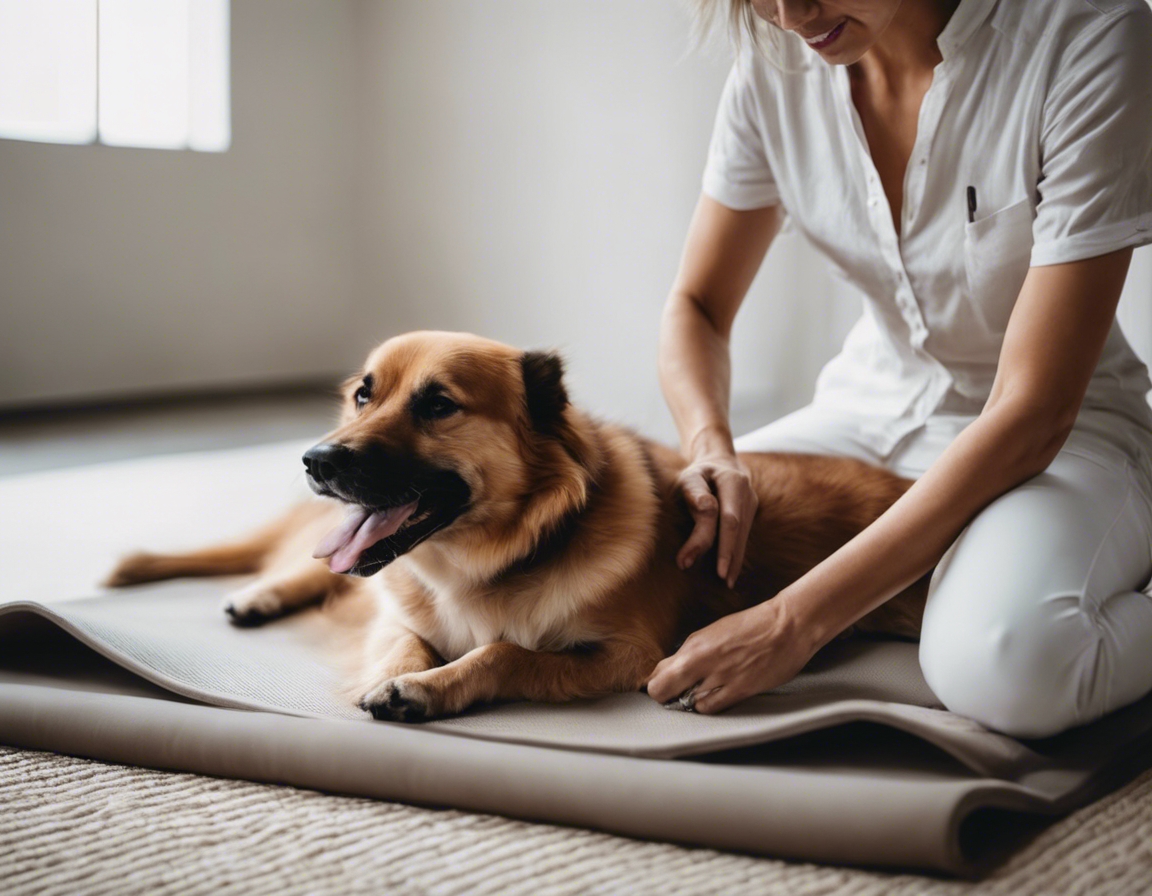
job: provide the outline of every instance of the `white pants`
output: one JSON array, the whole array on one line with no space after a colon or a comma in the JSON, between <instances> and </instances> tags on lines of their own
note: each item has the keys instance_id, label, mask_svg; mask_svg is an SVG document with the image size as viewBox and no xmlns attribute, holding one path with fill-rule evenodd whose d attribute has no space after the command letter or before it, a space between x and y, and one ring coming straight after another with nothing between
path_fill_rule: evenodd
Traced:
<instances>
[{"instance_id":1,"label":"white pants","mask_svg":"<svg viewBox=\"0 0 1152 896\"><path fill-rule=\"evenodd\" d=\"M1144 592L1152 575L1152 436L1123 418L1104 412L1082 412L1073 433L1048 469L993 501L963 530L938 564L930 583L919 654L925 680L948 709L1020 738L1046 736L1095 719L1152 691L1152 596ZM904 439L888 456L878 456L860 436L861 419L811 404L737 440L738 451L781 451L852 456L913 479L922 474L972 417L938 416Z\"/></svg>"}]
</instances>

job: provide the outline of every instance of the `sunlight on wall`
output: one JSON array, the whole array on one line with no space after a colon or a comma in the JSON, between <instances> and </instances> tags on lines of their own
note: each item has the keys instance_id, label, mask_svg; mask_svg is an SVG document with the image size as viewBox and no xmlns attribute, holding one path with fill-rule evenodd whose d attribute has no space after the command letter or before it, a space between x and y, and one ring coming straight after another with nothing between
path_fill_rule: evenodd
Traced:
<instances>
[{"instance_id":1,"label":"sunlight on wall","mask_svg":"<svg viewBox=\"0 0 1152 896\"><path fill-rule=\"evenodd\" d=\"M109 145L218 151L226 149L230 141L228 107L228 0L100 0L99 31L99 139Z\"/></svg>"},{"instance_id":2,"label":"sunlight on wall","mask_svg":"<svg viewBox=\"0 0 1152 896\"><path fill-rule=\"evenodd\" d=\"M40 0L36 4L24 0L0 0L0 137L46 142L89 143L97 137L96 51L97 7L95 0Z\"/></svg>"},{"instance_id":3,"label":"sunlight on wall","mask_svg":"<svg viewBox=\"0 0 1152 896\"><path fill-rule=\"evenodd\" d=\"M36 0L0 0L0 137L47 142L89 143L95 140L117 146L223 151L230 145L229 58L229 0Z\"/></svg>"}]
</instances>

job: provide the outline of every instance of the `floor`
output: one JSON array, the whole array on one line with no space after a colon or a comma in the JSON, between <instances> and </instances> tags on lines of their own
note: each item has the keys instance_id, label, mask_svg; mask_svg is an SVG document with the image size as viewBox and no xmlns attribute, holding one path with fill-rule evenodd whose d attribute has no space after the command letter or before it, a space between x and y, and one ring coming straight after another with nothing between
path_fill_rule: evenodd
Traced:
<instances>
[{"instance_id":1,"label":"floor","mask_svg":"<svg viewBox=\"0 0 1152 896\"><path fill-rule=\"evenodd\" d=\"M323 435L332 427L336 414L334 387L309 386L276 390L121 403L84 407L0 412L0 476L161 454L235 447Z\"/></svg>"},{"instance_id":2,"label":"floor","mask_svg":"<svg viewBox=\"0 0 1152 896\"><path fill-rule=\"evenodd\" d=\"M131 768L0 747L0 820L0 877L9 893L276 892L514 893L653 892L644 881L664 880L661 892L726 894L740 892L824 894L951 894L1148 893L1152 879L1152 770L1108 797L1054 824L983 883L973 884L920 876L817 866L725 854L504 819L331 796L288 788ZM322 435L333 422L334 404L328 390L312 388L262 394L174 400L111 407L0 415L0 476L164 453L240 446ZM681 885L668 889L666 872L673 867ZM416 833L438 831L434 849ZM125 862L136 869L125 878Z\"/></svg>"}]
</instances>

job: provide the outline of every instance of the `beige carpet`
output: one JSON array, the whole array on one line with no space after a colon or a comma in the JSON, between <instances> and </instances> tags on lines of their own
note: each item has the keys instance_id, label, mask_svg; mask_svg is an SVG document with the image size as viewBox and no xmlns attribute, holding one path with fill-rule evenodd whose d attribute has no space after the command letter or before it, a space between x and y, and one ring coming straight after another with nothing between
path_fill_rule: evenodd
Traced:
<instances>
[{"instance_id":1,"label":"beige carpet","mask_svg":"<svg viewBox=\"0 0 1152 896\"><path fill-rule=\"evenodd\" d=\"M1152 893L1152 770L1099 801L1049 827L986 881L976 884L783 862L625 839L604 834L453 811L439 811L281 787L155 771L0 747L0 891L6 894L305 894L573 894L577 893L744 894L895 896L902 894L1074 894L1120 896Z\"/></svg>"}]
</instances>

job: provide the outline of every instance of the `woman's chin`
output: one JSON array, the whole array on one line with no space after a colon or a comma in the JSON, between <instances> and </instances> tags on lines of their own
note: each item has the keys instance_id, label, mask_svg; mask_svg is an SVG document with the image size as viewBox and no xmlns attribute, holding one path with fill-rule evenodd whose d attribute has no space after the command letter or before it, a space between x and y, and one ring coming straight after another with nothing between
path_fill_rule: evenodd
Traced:
<instances>
[{"instance_id":1,"label":"woman's chin","mask_svg":"<svg viewBox=\"0 0 1152 896\"><path fill-rule=\"evenodd\" d=\"M849 65L858 62L867 52L871 48L872 42L862 38L850 22L836 38L836 39L826 46L818 47L806 42L808 49L829 65Z\"/></svg>"},{"instance_id":2,"label":"woman's chin","mask_svg":"<svg viewBox=\"0 0 1152 896\"><path fill-rule=\"evenodd\" d=\"M826 53L818 54L826 64L836 66L846 66L858 63L867 53L868 47L860 47L846 50L839 50L835 53Z\"/></svg>"}]
</instances>

